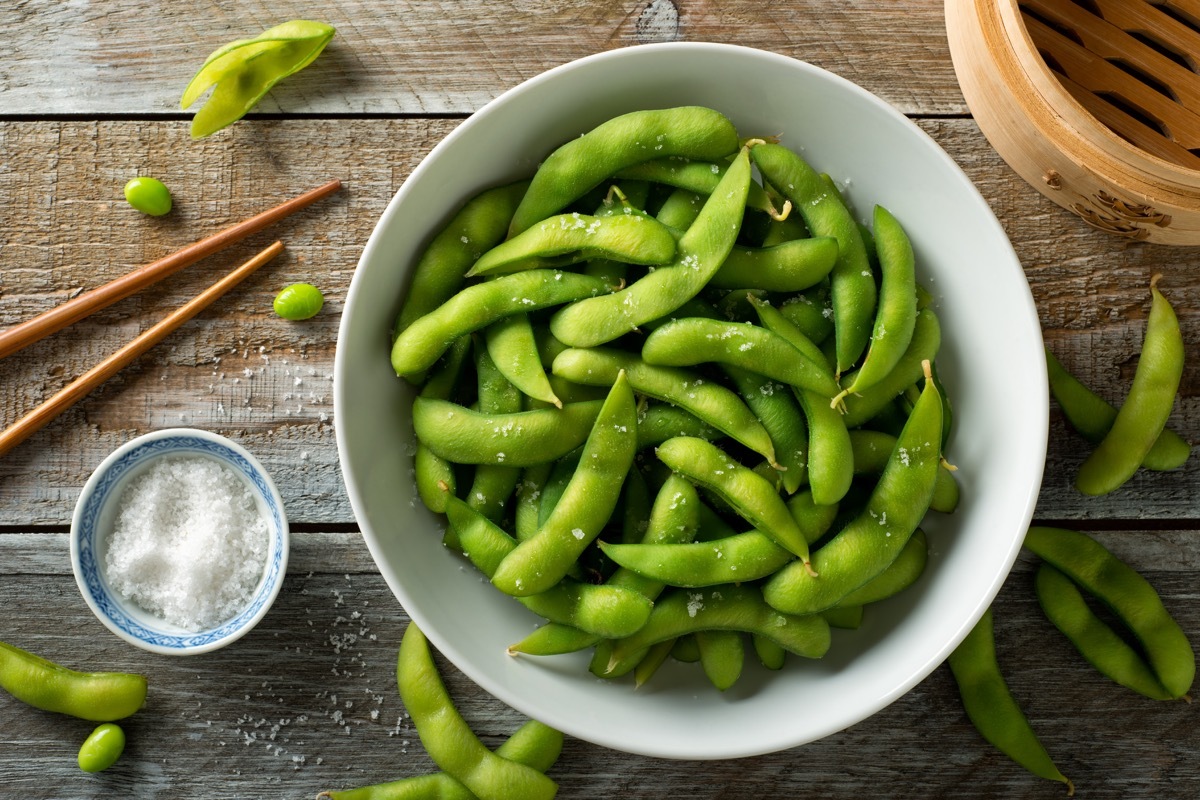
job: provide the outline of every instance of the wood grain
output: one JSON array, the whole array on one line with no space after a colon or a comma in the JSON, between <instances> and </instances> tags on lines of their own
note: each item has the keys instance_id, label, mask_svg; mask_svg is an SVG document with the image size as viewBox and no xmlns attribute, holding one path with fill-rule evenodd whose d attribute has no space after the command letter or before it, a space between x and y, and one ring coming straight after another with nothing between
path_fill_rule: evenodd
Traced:
<instances>
[{"instance_id":1,"label":"wood grain","mask_svg":"<svg viewBox=\"0 0 1200 800\"><path fill-rule=\"evenodd\" d=\"M509 0L487 3L416 0L383 4L366 0L334 0L315 7L297 0L246 0L237 4L115 0L97 4L26 0L0 5L0 92L3 114L179 114L179 94L210 52L232 40L253 36L281 20L317 16L339 31L322 56L298 79L284 81L265 98L256 111L315 114L468 114L505 90L552 67L597 52L634 45L677 40L727 42L771 50L817 64L858 83L909 113L965 113L949 61L942 27L942 0L824 2L801 0L773 4L744 0Z\"/></svg>"},{"instance_id":2,"label":"wood grain","mask_svg":"<svg viewBox=\"0 0 1200 800\"><path fill-rule=\"evenodd\" d=\"M359 254L384 206L419 159L458 123L452 119L248 121L234 128L230 140L189 141L186 122L104 122L0 123L0 161L27 165L21 174L0 172L0 217L8 221L0 234L0 325L10 324L246 215L334 176L346 180L345 191L218 256L0 362L0 413L9 421L40 402L275 236L288 246L283 256L0 462L0 495L15 501L0 505L0 525L66 524L83 481L106 454L139 431L174 425L198 425L236 438L262 459L287 492L288 514L307 523L353 523L339 474L332 425L332 370L339 312ZM1077 376L1116 403L1132 378L1144 329L1150 275L1163 272L1162 289L1177 307L1189 353L1200 347L1200 294L1190 250L1124 242L1091 230L1026 186L994 153L969 119L919 123L964 167L1004 224L1030 280L1048 345ZM1127 487L1105 498L1083 498L1070 485L1084 453L1055 410L1046 478L1037 514L1041 519L1200 519L1200 470L1195 459L1175 474L1139 473ZM131 163L177 187L177 211L160 221L133 212L119 197ZM314 281L327 295L327 310L312 320L295 324L273 316L270 299L280 287L296 280ZM1200 440L1200 365L1192 358L1187 365L1172 426L1186 438ZM319 142L321 158L309 157Z\"/></svg>"},{"instance_id":3,"label":"wood grain","mask_svg":"<svg viewBox=\"0 0 1200 800\"><path fill-rule=\"evenodd\" d=\"M150 680L149 705L126 723L130 747L114 769L89 777L73 768L74 753L91 724L32 710L0 693L0 784L24 798L73 798L110 796L218 798L306 798L331 787L339 789L433 770L395 692L394 657L407 618L373 568L362 542L353 534L307 533L294 536L292 565L279 599L259 627L244 639L216 653L183 659L155 656L124 645L88 613L68 571L65 534L8 533L0 535L0 601L9 621L6 639L78 668L98 666L144 672ZM643 798L886 797L892 800L970 797L1008 800L1062 797L1061 787L1032 777L984 743L965 718L949 672L942 666L915 689L870 719L816 743L787 751L738 761L690 762L633 757L570 738L552 774L563 798ZM1007 681L1047 748L1084 797L1117 800L1200 795L1194 705L1148 701L1095 674L1041 615L1032 592L1032 559L1022 557L995 605L998 652ZM1192 531L1133 531L1097 533L1100 541L1148 577L1185 630L1200 630L1200 604L1193 587L1200 579L1200 543ZM524 719L481 692L444 660L439 661L453 697L471 726L493 747ZM56 786L46 789L46 775L55 775Z\"/></svg>"}]
</instances>

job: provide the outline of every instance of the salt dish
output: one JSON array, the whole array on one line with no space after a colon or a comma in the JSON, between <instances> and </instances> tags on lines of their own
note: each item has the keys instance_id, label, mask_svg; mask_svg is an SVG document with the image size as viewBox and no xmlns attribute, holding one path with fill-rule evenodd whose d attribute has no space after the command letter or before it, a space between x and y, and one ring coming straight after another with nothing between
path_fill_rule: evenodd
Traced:
<instances>
[{"instance_id":1,"label":"salt dish","mask_svg":"<svg viewBox=\"0 0 1200 800\"><path fill-rule=\"evenodd\" d=\"M75 579L86 602L102 623L125 641L152 652L178 655L202 653L217 649L245 635L267 612L279 591L288 562L289 532L280 494L262 464L241 446L217 434L195 429L167 429L141 436L121 446L100 464L83 488L73 515L70 544Z\"/></svg>"}]
</instances>

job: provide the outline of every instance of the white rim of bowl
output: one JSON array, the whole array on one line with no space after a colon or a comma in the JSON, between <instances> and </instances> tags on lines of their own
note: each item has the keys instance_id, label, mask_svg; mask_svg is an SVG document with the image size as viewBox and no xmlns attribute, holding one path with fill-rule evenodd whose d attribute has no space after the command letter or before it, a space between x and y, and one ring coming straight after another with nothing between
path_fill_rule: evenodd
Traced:
<instances>
[{"instance_id":1,"label":"white rim of bowl","mask_svg":"<svg viewBox=\"0 0 1200 800\"><path fill-rule=\"evenodd\" d=\"M563 73L620 56L630 50L647 51L679 50L748 53L818 73L897 120L927 141L938 159L960 177L979 204L986 224L1005 242L1009 241L1004 229L973 181L931 136L887 102L846 78L804 61L770 51L738 45L704 42L671 42L626 47L590 55L556 66L507 90L491 100L439 141L412 171L389 202L367 241L357 266L361 268L375 250L380 233L395 214L410 185L426 171L432 158L473 127L486 122L488 109L503 100L535 89L540 84ZM970 632L997 595L1018 556L1023 538L1015 538L995 579L952 638L926 660L921 668L883 695L856 720L839 720L818 728L815 735L782 744L775 752L815 741L846 729L880 711L907 693L935 670ZM443 654L468 677L495 698L521 712L529 712L522 699L476 670L460 666L471 662L437 630L426 630L422 613L411 600L407 591L383 576L404 609ZM372 530L360 521L366 518L363 499L350 479L351 468L346 458L340 458L343 479L352 508L373 559L378 558ZM335 354L334 386L335 436L340 454L346 447L339 408L345 408L343 364L339 349ZM758 749L734 750L716 754L689 754L670 752L628 751L650 756L677 759L714 759L751 757L773 751ZM1023 526L1027 528L1033 516L1043 476L1045 457L1044 450L1022 509ZM555 721L564 732L599 745L623 750L619 738L599 739L580 727ZM1033 366L1033 374L1022 376L1030 391L1048 395L1048 379L1044 362ZM1041 325L1030 290L1024 297L1024 314L1041 339ZM1038 427L1043 442L1049 429L1048 399L1040 416L1025 423ZM356 272L342 308L349 308L362 287ZM339 327L339 342L347 335L348 317L344 312ZM1024 280L1023 269L1010 244L1013 264Z\"/></svg>"},{"instance_id":2,"label":"white rim of bowl","mask_svg":"<svg viewBox=\"0 0 1200 800\"><path fill-rule=\"evenodd\" d=\"M224 647L245 635L257 625L270 609L279 593L286 575L290 546L290 530L281 494L269 473L260 461L241 445L221 435L200 429L170 428L144 434L119 446L96 467L82 489L74 509L69 539L72 568L77 586L88 607L102 624L124 641L151 652L168 655L189 655L205 653ZM157 644L134 635L118 624L102 606L84 574L80 541L87 507L97 488L115 464L135 450L157 441L183 438L195 439L220 447L241 458L256 472L262 483L255 490L266 489L266 493L277 507L279 536L271 536L272 546L267 555L268 566L255 589L254 612L247 617L248 608L218 626L215 631L228 630L213 638L213 630L189 634L177 634L151 630L142 623L129 619L132 625L145 629L161 641L176 642L172 644ZM98 582L102 570L95 564ZM262 593L263 587L270 587L266 593Z\"/></svg>"}]
</instances>

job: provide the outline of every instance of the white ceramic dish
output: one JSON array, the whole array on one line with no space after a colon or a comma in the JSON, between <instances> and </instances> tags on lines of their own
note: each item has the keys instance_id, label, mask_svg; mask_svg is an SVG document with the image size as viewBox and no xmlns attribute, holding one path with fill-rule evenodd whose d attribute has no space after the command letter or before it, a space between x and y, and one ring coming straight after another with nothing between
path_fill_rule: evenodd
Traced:
<instances>
[{"instance_id":1,"label":"white ceramic dish","mask_svg":"<svg viewBox=\"0 0 1200 800\"><path fill-rule=\"evenodd\" d=\"M859 722L907 692L942 662L990 604L1016 557L1039 491L1049 411L1039 321L1021 265L987 204L953 161L909 120L863 89L813 66L775 54L732 46L690 43L644 46L596 55L559 67L510 90L462 123L413 172L391 201L367 244L349 292L340 328L335 371L336 429L344 477L357 519L383 576L408 613L452 662L483 688L520 711L584 740L625 751L671 758L708 759L748 756L808 743ZM845 184L850 201L867 212L875 202L889 207L909 230L918 258L920 279L934 292L945 336L939 367L957 410L948 455L957 465L964 500L954 516L928 519L931 560L920 584L869 613L861 630L836 632L828 657L809 663L793 657L779 674L750 663L737 685L722 695L708 686L699 670L671 664L635 693L630 682L599 681L586 672L586 654L545 659L508 657L504 648L528 633L539 621L441 546L442 522L422 508L411 482L410 389L389 370L388 331L407 283L407 271L429 238L461 203L482 189L529 174L552 148L620 112L688 104L708 105L730 116L743 136L779 134L818 168Z\"/></svg>"},{"instance_id":2,"label":"white ceramic dish","mask_svg":"<svg viewBox=\"0 0 1200 800\"><path fill-rule=\"evenodd\" d=\"M195 655L223 647L245 635L264 617L280 590L286 571L289 548L289 530L280 494L262 464L239 444L213 433L195 429L164 429L135 438L115 450L95 470L83 488L74 512L70 540L72 564L76 581L87 604L100 621L120 638L145 650L170 655ZM250 489L266 521L270 539L264 571L247 606L234 617L208 630L187 631L152 615L113 591L104 574L105 542L116 521L120 496L129 482L158 458L199 455L216 459L239 475Z\"/></svg>"}]
</instances>

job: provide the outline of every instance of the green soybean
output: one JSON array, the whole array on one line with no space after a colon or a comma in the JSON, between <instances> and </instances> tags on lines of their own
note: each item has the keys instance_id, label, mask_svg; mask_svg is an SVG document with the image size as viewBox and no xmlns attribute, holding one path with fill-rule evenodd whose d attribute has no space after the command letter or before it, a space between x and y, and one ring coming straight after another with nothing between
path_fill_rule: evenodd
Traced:
<instances>
[{"instance_id":1,"label":"green soybean","mask_svg":"<svg viewBox=\"0 0 1200 800\"><path fill-rule=\"evenodd\" d=\"M131 207L150 216L162 216L170 212L173 204L170 191L162 182L154 178L145 176L139 176L128 181L124 187L124 196Z\"/></svg>"},{"instance_id":2,"label":"green soybean","mask_svg":"<svg viewBox=\"0 0 1200 800\"><path fill-rule=\"evenodd\" d=\"M1032 729L1005 682L996 659L992 610L988 609L973 629L949 657L948 664L957 683L967 716L985 739L1014 761L1037 776L1066 784L1071 796L1075 787L1057 768Z\"/></svg>"},{"instance_id":3,"label":"green soybean","mask_svg":"<svg viewBox=\"0 0 1200 800\"><path fill-rule=\"evenodd\" d=\"M273 309L278 316L287 320L300 321L308 319L320 312L324 303L324 297L318 288L308 283L294 283L283 288L276 296L273 301Z\"/></svg>"},{"instance_id":4,"label":"green soybean","mask_svg":"<svg viewBox=\"0 0 1200 800\"><path fill-rule=\"evenodd\" d=\"M76 760L82 771L90 773L102 771L113 765L124 751L126 739L123 729L114 723L104 723L93 730L81 746Z\"/></svg>"}]
</instances>

